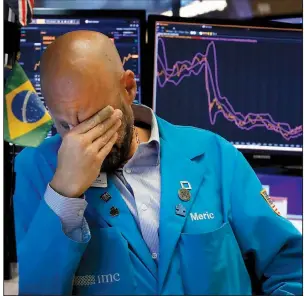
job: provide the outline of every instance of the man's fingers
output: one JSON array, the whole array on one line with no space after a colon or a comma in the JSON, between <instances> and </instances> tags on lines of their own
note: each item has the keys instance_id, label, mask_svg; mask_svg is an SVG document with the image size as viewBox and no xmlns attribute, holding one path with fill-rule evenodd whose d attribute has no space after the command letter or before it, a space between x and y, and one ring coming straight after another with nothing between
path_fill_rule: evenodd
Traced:
<instances>
[{"instance_id":1,"label":"man's fingers","mask_svg":"<svg viewBox=\"0 0 305 296\"><path fill-rule=\"evenodd\" d=\"M111 138L118 130L121 125L121 121L118 121L109 129L101 136L94 141L92 145L93 145L95 151L100 151L103 147L107 145L107 144Z\"/></svg>"},{"instance_id":2,"label":"man's fingers","mask_svg":"<svg viewBox=\"0 0 305 296\"><path fill-rule=\"evenodd\" d=\"M118 138L118 134L116 131L116 133L112 135L112 136L106 145L102 147L103 148L99 151L98 156L101 160L104 160L106 157L110 152L112 148L116 142Z\"/></svg>"},{"instance_id":3,"label":"man's fingers","mask_svg":"<svg viewBox=\"0 0 305 296\"><path fill-rule=\"evenodd\" d=\"M94 115L90 118L84 121L75 127L73 128L73 132L80 133L85 133L92 129L99 124L108 118L112 115L114 111L113 107L109 106L106 107Z\"/></svg>"},{"instance_id":4,"label":"man's fingers","mask_svg":"<svg viewBox=\"0 0 305 296\"><path fill-rule=\"evenodd\" d=\"M89 142L90 141L92 142L104 135L107 131L109 129L115 124L121 120L122 116L122 111L117 109L116 109L109 119L107 119L101 123L96 126L85 134L85 138L86 136Z\"/></svg>"}]
</instances>

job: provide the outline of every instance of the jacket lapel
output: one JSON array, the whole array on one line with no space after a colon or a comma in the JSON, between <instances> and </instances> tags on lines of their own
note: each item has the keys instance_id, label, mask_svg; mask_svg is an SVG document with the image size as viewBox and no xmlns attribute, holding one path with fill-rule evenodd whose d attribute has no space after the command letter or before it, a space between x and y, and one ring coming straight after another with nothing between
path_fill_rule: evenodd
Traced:
<instances>
[{"instance_id":1,"label":"jacket lapel","mask_svg":"<svg viewBox=\"0 0 305 296\"><path fill-rule=\"evenodd\" d=\"M160 230L159 234L160 238L160 250L158 275L159 285L159 293L161 293L172 257L185 222L199 189L204 181L205 170L202 162L198 163L191 160L182 153L185 147L181 147L179 150L171 143L161 138L161 190L160 213ZM188 181L190 184L192 189L190 190L191 196L190 201L181 201L178 195L178 191L181 187L180 181ZM176 215L176 206L181 204L185 210L185 216Z\"/></svg>"},{"instance_id":2,"label":"jacket lapel","mask_svg":"<svg viewBox=\"0 0 305 296\"><path fill-rule=\"evenodd\" d=\"M86 199L88 203L88 212L91 220L96 221L100 220L101 224L106 221L111 227L116 227L127 241L129 246L132 250L140 259L150 271L155 278L157 277L157 270L156 265L143 238L136 222L134 219L120 193L113 183L110 177L108 180L108 188L89 188L86 193ZM100 197L107 192L111 197L107 203ZM112 206L113 207L117 208L119 212L118 215L114 216L110 214Z\"/></svg>"}]
</instances>

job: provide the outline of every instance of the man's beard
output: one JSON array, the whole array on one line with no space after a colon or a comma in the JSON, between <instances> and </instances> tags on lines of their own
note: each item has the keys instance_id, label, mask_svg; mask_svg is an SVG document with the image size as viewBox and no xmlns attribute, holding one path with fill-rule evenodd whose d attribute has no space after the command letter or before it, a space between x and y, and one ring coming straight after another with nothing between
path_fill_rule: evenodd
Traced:
<instances>
[{"instance_id":1,"label":"man's beard","mask_svg":"<svg viewBox=\"0 0 305 296\"><path fill-rule=\"evenodd\" d=\"M130 150L132 140L133 136L133 118L125 118L124 136L123 141L119 145L115 144L110 152L103 162L101 169L102 172L106 172L109 173L113 172L119 168L123 163L127 161Z\"/></svg>"}]
</instances>

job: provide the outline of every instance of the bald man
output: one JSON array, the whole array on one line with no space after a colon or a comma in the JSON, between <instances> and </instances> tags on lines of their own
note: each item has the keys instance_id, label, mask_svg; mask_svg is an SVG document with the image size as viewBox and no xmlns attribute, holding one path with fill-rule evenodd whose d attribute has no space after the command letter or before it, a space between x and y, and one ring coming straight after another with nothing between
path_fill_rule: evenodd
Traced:
<instances>
[{"instance_id":1,"label":"bald man","mask_svg":"<svg viewBox=\"0 0 305 296\"><path fill-rule=\"evenodd\" d=\"M302 294L302 236L287 219L282 217L244 158L230 143L210 132L189 127L175 126L155 116L150 108L133 104L136 93L136 84L133 72L124 69L114 44L105 36L97 32L79 31L62 35L46 49L41 61L41 79L42 91L59 134L46 140L37 148L25 148L15 160L16 186L14 198L16 236L19 267L19 294L40 295L58 295L161 294L250 295L254 294L293 295Z\"/></svg>"}]
</instances>

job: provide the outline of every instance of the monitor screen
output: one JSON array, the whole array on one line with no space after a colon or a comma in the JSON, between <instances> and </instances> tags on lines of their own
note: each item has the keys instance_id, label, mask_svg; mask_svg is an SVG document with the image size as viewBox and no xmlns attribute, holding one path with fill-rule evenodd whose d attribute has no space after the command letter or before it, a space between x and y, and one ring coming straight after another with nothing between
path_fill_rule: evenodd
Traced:
<instances>
[{"instance_id":1,"label":"monitor screen","mask_svg":"<svg viewBox=\"0 0 305 296\"><path fill-rule=\"evenodd\" d=\"M293 28L267 28L236 25L214 24L186 22L182 19L178 21L154 20L154 70L153 107L156 114L174 124L194 126L215 132L234 144L239 149L300 152L302 149L302 30Z\"/></svg>"},{"instance_id":2,"label":"monitor screen","mask_svg":"<svg viewBox=\"0 0 305 296\"><path fill-rule=\"evenodd\" d=\"M135 78L137 82L137 91L135 103L141 103L141 76L140 74L141 62L140 58L141 54L140 34L141 34L140 18L131 17L78 17L65 15L56 17L52 16L37 16L33 18L32 23L25 27L21 27L20 54L20 62L38 94L42 99L40 83L40 73L39 69L40 63L40 58L43 52L49 44L53 42L57 37L68 32L78 30L91 30L100 32L111 38L116 45L125 69L131 69L135 74ZM53 130L50 134L53 134L57 131Z\"/></svg>"}]
</instances>

